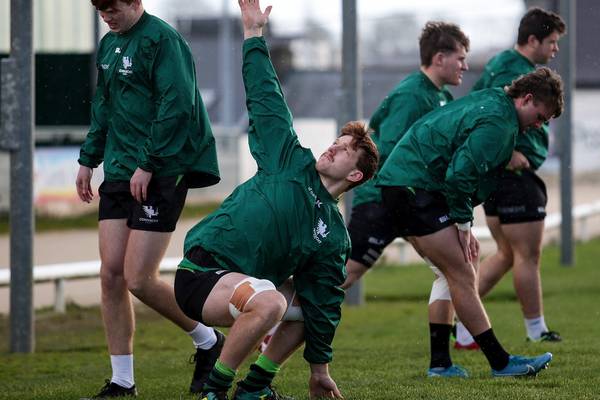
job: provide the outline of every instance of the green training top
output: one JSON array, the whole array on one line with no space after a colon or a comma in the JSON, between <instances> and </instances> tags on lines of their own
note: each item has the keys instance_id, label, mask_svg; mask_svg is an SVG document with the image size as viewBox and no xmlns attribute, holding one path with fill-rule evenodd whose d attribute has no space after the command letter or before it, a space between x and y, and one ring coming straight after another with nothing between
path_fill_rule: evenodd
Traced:
<instances>
[{"instance_id":1,"label":"green training top","mask_svg":"<svg viewBox=\"0 0 600 400\"><path fill-rule=\"evenodd\" d=\"M251 152L258 165L258 172L250 179L236 188L219 209L208 216L189 231L185 239L184 254L196 246L200 246L213 255L219 266L197 266L185 258L180 265L181 268L200 270L225 269L268 280L279 286L292 275L295 289L300 302L304 318L306 343L303 357L310 363L323 364L332 360L332 342L340 317L344 291L339 287L345 280L345 263L349 254L350 241L336 201L323 185L315 168L315 159L310 150L301 146L292 125L292 116L285 101L280 84L270 60L265 41L263 37L246 39L243 46L243 74L249 117L249 144Z\"/></svg>"},{"instance_id":2,"label":"green training top","mask_svg":"<svg viewBox=\"0 0 600 400\"><path fill-rule=\"evenodd\" d=\"M189 47L179 33L163 21L144 12L139 21L126 33L120 34L109 32L100 41L97 58L98 78L96 93L92 102L91 125L86 139L81 148L79 164L94 168L104 161L105 181L128 181L137 167L153 172L155 177L185 175L188 187L200 187L214 184L219 181L219 175L215 145L207 113L197 88L194 62Z\"/></svg>"},{"instance_id":3,"label":"green training top","mask_svg":"<svg viewBox=\"0 0 600 400\"><path fill-rule=\"evenodd\" d=\"M416 122L395 147L378 175L377 186L405 186L443 193L449 207L451 220L461 223L473 221L473 207L483 201L495 187L498 175L510 160L519 130L519 124L513 99L507 96L502 89L496 88L474 92L441 108L436 109Z\"/></svg>"},{"instance_id":4,"label":"green training top","mask_svg":"<svg viewBox=\"0 0 600 400\"><path fill-rule=\"evenodd\" d=\"M446 88L438 89L423 72L418 71L409 75L398 84L383 100L371 118L369 124L374 132L372 137L378 148L380 157L379 162L380 169L396 144L415 121L432 110L444 105L453 99L452 95ZM381 202L381 190L375 186L375 179L371 179L355 189L354 188L353 206L369 202Z\"/></svg>"},{"instance_id":5,"label":"green training top","mask_svg":"<svg viewBox=\"0 0 600 400\"><path fill-rule=\"evenodd\" d=\"M513 49L509 49L502 52L495 56L487 63L481 76L471 90L474 91L486 88L510 86L511 82L520 76L531 72L535 70L535 66L532 62L517 51ZM515 149L525 155L534 171L540 167L547 157L548 153L549 139L549 132L548 125L544 124L540 129L532 128L526 130L524 135L519 135Z\"/></svg>"}]
</instances>

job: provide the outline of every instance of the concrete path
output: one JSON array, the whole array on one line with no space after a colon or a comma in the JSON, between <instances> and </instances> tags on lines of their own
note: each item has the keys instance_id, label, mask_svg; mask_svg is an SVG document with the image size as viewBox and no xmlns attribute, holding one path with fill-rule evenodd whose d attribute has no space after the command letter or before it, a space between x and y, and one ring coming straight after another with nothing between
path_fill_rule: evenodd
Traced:
<instances>
[{"instance_id":1,"label":"concrete path","mask_svg":"<svg viewBox=\"0 0 600 400\"><path fill-rule=\"evenodd\" d=\"M41 265L65 262L86 261L98 259L97 230L78 230L77 231L49 232L36 235L34 246L34 265ZM82 305L98 304L100 296L99 279L66 281L66 299ZM576 178L576 185L574 193L574 201L575 205L590 203L600 199L600 176L589 175ZM197 222L193 220L181 220L174 233L166 254L167 257L178 257L182 255L183 243L186 232ZM52 305L54 297L54 288L52 283L34 285L34 306L38 308ZM548 187L549 202L548 207L548 213L560 212L560 190L558 179L552 175L544 177ZM6 268L9 264L9 236L0 236L0 268ZM0 313L9 313L9 288L0 288ZM591 233L600 234L600 216L588 223ZM477 225L485 224L483 212L478 206L475 219ZM546 234L546 241L555 241L559 239L557 231ZM485 243L483 247L484 252L493 251L494 247L493 243ZM391 249L384 255L389 259L394 259L398 255ZM415 254L408 254L409 259L416 259ZM171 282L172 275L164 277Z\"/></svg>"}]
</instances>

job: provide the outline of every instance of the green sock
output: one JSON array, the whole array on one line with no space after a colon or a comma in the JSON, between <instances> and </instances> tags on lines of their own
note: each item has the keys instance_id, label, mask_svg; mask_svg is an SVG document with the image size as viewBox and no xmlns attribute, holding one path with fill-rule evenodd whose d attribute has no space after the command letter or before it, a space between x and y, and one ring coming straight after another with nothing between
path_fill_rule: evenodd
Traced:
<instances>
[{"instance_id":1,"label":"green sock","mask_svg":"<svg viewBox=\"0 0 600 400\"><path fill-rule=\"evenodd\" d=\"M226 392L232 386L234 378L235 378L236 370L232 369L224 364L218 359L213 369L210 374L208 379L203 388L203 392Z\"/></svg>"},{"instance_id":2,"label":"green sock","mask_svg":"<svg viewBox=\"0 0 600 400\"><path fill-rule=\"evenodd\" d=\"M264 354L261 354L255 363L250 366L249 372L245 379L239 385L248 392L256 392L270 385L274 378L276 373L280 371L280 365L267 358Z\"/></svg>"}]
</instances>

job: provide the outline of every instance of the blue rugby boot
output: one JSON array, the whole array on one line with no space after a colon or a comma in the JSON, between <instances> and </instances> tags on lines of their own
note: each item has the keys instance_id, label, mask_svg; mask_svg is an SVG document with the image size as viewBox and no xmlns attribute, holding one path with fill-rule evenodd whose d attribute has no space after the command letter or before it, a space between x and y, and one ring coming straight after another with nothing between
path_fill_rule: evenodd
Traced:
<instances>
[{"instance_id":1,"label":"blue rugby boot","mask_svg":"<svg viewBox=\"0 0 600 400\"><path fill-rule=\"evenodd\" d=\"M464 368L458 365L454 364L446 368L442 367L429 368L427 375L429 377L457 378L468 378L469 376L468 371Z\"/></svg>"}]
</instances>

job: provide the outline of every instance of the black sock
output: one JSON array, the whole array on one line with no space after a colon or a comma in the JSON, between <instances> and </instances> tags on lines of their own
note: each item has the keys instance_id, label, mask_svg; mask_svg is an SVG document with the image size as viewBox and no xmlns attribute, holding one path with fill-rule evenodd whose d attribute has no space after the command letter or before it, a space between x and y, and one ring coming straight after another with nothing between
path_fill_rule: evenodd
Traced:
<instances>
[{"instance_id":1,"label":"black sock","mask_svg":"<svg viewBox=\"0 0 600 400\"><path fill-rule=\"evenodd\" d=\"M245 379L238 384L240 386L244 389L249 392L255 392L264 388L271 384L275 376L275 373L267 372L266 370L255 364L251 364L249 372Z\"/></svg>"},{"instance_id":2,"label":"black sock","mask_svg":"<svg viewBox=\"0 0 600 400\"><path fill-rule=\"evenodd\" d=\"M449 344L451 328L451 325L429 323L430 335L430 341L431 355L430 368L442 367L445 368L450 367L452 364L449 351Z\"/></svg>"},{"instance_id":3,"label":"black sock","mask_svg":"<svg viewBox=\"0 0 600 400\"><path fill-rule=\"evenodd\" d=\"M509 361L509 355L498 341L493 332L492 327L490 329L474 337L475 342L479 345L482 351L486 357L492 369L496 370L500 370L506 367Z\"/></svg>"}]
</instances>

